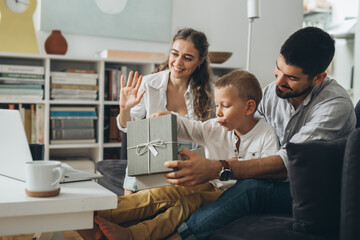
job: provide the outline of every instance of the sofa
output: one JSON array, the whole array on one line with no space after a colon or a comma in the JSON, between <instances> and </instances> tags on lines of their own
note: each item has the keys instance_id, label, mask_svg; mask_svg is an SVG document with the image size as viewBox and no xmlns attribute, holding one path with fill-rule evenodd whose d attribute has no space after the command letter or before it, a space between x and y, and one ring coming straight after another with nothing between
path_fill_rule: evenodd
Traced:
<instances>
[{"instance_id":1,"label":"sofa","mask_svg":"<svg viewBox=\"0 0 360 240\"><path fill-rule=\"evenodd\" d=\"M332 239L349 240L360 240L360 189L357 184L360 184L360 100L355 107L357 121L356 128L349 137L330 141L320 140L315 140L303 143L288 143L287 148L289 160L289 182L293 200L293 216L281 216L274 214L249 215L236 220L215 232L209 239L214 240L230 240L234 239L245 240L298 240L328 240Z\"/></svg>"},{"instance_id":2,"label":"sofa","mask_svg":"<svg viewBox=\"0 0 360 240\"><path fill-rule=\"evenodd\" d=\"M293 200L293 216L288 216L273 214L252 214L236 220L215 232L209 239L213 240L226 239L256 240L260 239L287 240L330 240L334 239L347 240L355 240L360 239L360 187L356 184L360 184L360 128L358 128L347 138L343 138L330 141L316 140L296 144L291 142L286 146L289 158L289 182ZM123 192L122 186L126 167L126 160L107 160L97 163L97 169L105 176L99 183L121 196ZM356 127L360 126L360 100L355 108L358 121Z\"/></svg>"}]
</instances>

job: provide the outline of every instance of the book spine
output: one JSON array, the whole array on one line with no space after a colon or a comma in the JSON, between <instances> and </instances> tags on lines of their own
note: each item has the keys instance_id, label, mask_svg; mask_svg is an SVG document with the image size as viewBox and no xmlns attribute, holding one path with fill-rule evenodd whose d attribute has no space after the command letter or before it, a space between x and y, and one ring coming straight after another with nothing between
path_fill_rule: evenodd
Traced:
<instances>
[{"instance_id":1,"label":"book spine","mask_svg":"<svg viewBox=\"0 0 360 240\"><path fill-rule=\"evenodd\" d=\"M117 108L110 108L109 111L110 116L109 119L109 142L119 142L121 141L120 137L121 137L120 131L117 126L116 118L119 113L119 109Z\"/></svg>"},{"instance_id":2,"label":"book spine","mask_svg":"<svg viewBox=\"0 0 360 240\"><path fill-rule=\"evenodd\" d=\"M97 84L97 79L83 78L68 78L56 77L52 77L51 80L51 84L61 84L78 85L91 85L96 86Z\"/></svg>"},{"instance_id":3,"label":"book spine","mask_svg":"<svg viewBox=\"0 0 360 240\"><path fill-rule=\"evenodd\" d=\"M91 111L95 112L96 110L96 108L94 107L50 107L50 111Z\"/></svg>"},{"instance_id":4,"label":"book spine","mask_svg":"<svg viewBox=\"0 0 360 240\"><path fill-rule=\"evenodd\" d=\"M16 78L33 79L44 79L44 75L42 74L35 74L19 73L8 73L0 72L0 77L9 78Z\"/></svg>"},{"instance_id":5,"label":"book spine","mask_svg":"<svg viewBox=\"0 0 360 240\"><path fill-rule=\"evenodd\" d=\"M44 144L44 126L45 108L44 104L36 104L36 143L40 144Z\"/></svg>"},{"instance_id":6,"label":"book spine","mask_svg":"<svg viewBox=\"0 0 360 240\"><path fill-rule=\"evenodd\" d=\"M95 73L95 71L90 69L73 69L69 68L71 69L66 69L66 72L77 73Z\"/></svg>"},{"instance_id":7,"label":"book spine","mask_svg":"<svg viewBox=\"0 0 360 240\"><path fill-rule=\"evenodd\" d=\"M73 89L51 89L51 93L53 94L57 94L74 95L93 95L97 94L97 90L91 90Z\"/></svg>"},{"instance_id":8,"label":"book spine","mask_svg":"<svg viewBox=\"0 0 360 240\"><path fill-rule=\"evenodd\" d=\"M36 108L35 104L32 104L31 107L31 143L36 143Z\"/></svg>"},{"instance_id":9,"label":"book spine","mask_svg":"<svg viewBox=\"0 0 360 240\"><path fill-rule=\"evenodd\" d=\"M42 66L32 66L14 65L8 65L0 64L0 72L13 73L22 73L37 74L41 74L41 75L45 74L44 67Z\"/></svg>"},{"instance_id":10,"label":"book spine","mask_svg":"<svg viewBox=\"0 0 360 240\"><path fill-rule=\"evenodd\" d=\"M7 85L5 84L1 84L0 87L0 89L9 89L7 88L12 89L42 89L42 85L38 85L22 84L11 84Z\"/></svg>"},{"instance_id":11,"label":"book spine","mask_svg":"<svg viewBox=\"0 0 360 240\"><path fill-rule=\"evenodd\" d=\"M24 89L18 88L14 89L10 88L0 88L0 94L6 94L23 95L34 95L43 96L43 90L41 89Z\"/></svg>"},{"instance_id":12,"label":"book spine","mask_svg":"<svg viewBox=\"0 0 360 240\"><path fill-rule=\"evenodd\" d=\"M88 85L77 85L73 84L75 85L65 84L52 84L50 85L51 89L70 89L87 90L99 90L99 88L96 84L96 86Z\"/></svg>"},{"instance_id":13,"label":"book spine","mask_svg":"<svg viewBox=\"0 0 360 240\"><path fill-rule=\"evenodd\" d=\"M0 99L2 100L7 99L24 100L41 100L43 99L42 96L32 95L23 95L7 94L0 94Z\"/></svg>"},{"instance_id":14,"label":"book spine","mask_svg":"<svg viewBox=\"0 0 360 240\"><path fill-rule=\"evenodd\" d=\"M94 73L83 73L65 72L51 72L50 75L52 77L58 77L73 78L77 78L92 79L96 79L100 76L98 74Z\"/></svg>"},{"instance_id":15,"label":"book spine","mask_svg":"<svg viewBox=\"0 0 360 240\"><path fill-rule=\"evenodd\" d=\"M69 128L67 129L74 128L93 128L94 126L94 120L92 119L53 119L52 118L51 123L52 128Z\"/></svg>"},{"instance_id":16,"label":"book spine","mask_svg":"<svg viewBox=\"0 0 360 240\"><path fill-rule=\"evenodd\" d=\"M52 140L57 140L76 139L93 139L95 136L95 132L94 128L82 128L80 129L52 129Z\"/></svg>"},{"instance_id":17,"label":"book spine","mask_svg":"<svg viewBox=\"0 0 360 240\"><path fill-rule=\"evenodd\" d=\"M31 121L31 109L29 108L25 108L24 125L25 130L27 139L29 144L30 142L31 144L31 132L32 128Z\"/></svg>"},{"instance_id":18,"label":"book spine","mask_svg":"<svg viewBox=\"0 0 360 240\"><path fill-rule=\"evenodd\" d=\"M96 117L96 112L90 111L51 111L50 113L50 117Z\"/></svg>"},{"instance_id":19,"label":"book spine","mask_svg":"<svg viewBox=\"0 0 360 240\"><path fill-rule=\"evenodd\" d=\"M18 84L39 84L44 85L44 79L32 79L18 78L14 78L0 77L0 83Z\"/></svg>"}]
</instances>

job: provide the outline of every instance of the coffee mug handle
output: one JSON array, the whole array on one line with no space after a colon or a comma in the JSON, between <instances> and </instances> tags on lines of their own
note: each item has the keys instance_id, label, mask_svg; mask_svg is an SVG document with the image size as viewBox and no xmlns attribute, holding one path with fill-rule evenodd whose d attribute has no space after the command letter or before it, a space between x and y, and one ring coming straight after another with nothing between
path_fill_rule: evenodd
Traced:
<instances>
[{"instance_id":1,"label":"coffee mug handle","mask_svg":"<svg viewBox=\"0 0 360 240\"><path fill-rule=\"evenodd\" d=\"M64 174L64 169L61 167L57 167L53 169L53 172L56 172L54 171L58 172L59 176L60 177L51 184L53 186L54 186L58 184L62 179Z\"/></svg>"}]
</instances>

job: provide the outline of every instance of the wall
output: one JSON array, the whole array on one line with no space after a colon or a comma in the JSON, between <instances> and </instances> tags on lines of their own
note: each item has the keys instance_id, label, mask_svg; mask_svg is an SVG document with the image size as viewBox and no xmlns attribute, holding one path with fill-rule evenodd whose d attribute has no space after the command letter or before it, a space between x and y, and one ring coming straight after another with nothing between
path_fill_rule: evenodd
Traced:
<instances>
[{"instance_id":1,"label":"wall","mask_svg":"<svg viewBox=\"0 0 360 240\"><path fill-rule=\"evenodd\" d=\"M208 37L211 51L232 51L233 55L223 66L245 68L246 63L247 31L248 23L246 5L246 0L173 0L172 23L172 31L173 33L182 27L192 27L204 31ZM253 31L252 52L250 67L251 71L256 75L263 86L274 80L273 73L275 61L278 56L280 47L284 40L293 32L301 27L303 18L302 4L302 0L260 0L260 19L255 20L252 27ZM151 42L136 41L69 34L63 33L67 40L69 45L67 55L70 56L87 57L94 56L95 53L104 49L124 49L146 51L155 51L168 52L170 44ZM45 53L43 46L46 39L49 33L40 31L40 11L38 7L34 17L34 21L37 29L39 48L41 53ZM41 0L37 0L40 7Z\"/></svg>"},{"instance_id":2,"label":"wall","mask_svg":"<svg viewBox=\"0 0 360 240\"><path fill-rule=\"evenodd\" d=\"M354 84L353 89L354 103L357 103L360 99L360 14L358 14L357 19L357 21L355 33L355 48L354 53L355 51L354 70ZM360 13L360 3L359 5L359 9L358 13Z\"/></svg>"}]
</instances>

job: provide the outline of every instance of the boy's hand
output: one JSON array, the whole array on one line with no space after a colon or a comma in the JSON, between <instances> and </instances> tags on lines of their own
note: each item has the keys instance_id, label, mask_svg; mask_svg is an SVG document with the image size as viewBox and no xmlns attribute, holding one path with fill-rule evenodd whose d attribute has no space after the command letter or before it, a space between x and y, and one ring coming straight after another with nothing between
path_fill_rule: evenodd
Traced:
<instances>
[{"instance_id":1,"label":"boy's hand","mask_svg":"<svg viewBox=\"0 0 360 240\"><path fill-rule=\"evenodd\" d=\"M172 114L171 113L170 111L162 111L160 112L159 112L151 114L149 118L152 118L164 115Z\"/></svg>"},{"instance_id":2,"label":"boy's hand","mask_svg":"<svg viewBox=\"0 0 360 240\"><path fill-rule=\"evenodd\" d=\"M183 160L168 161L164 163L164 166L170 168L178 168L180 170L164 174L167 179L167 182L173 184L178 185L191 186L199 184L219 177L217 174L221 167L221 163L218 161L212 161L205 158L193 152L186 148L185 148L178 153L185 155L189 160L181 161Z\"/></svg>"}]
</instances>

